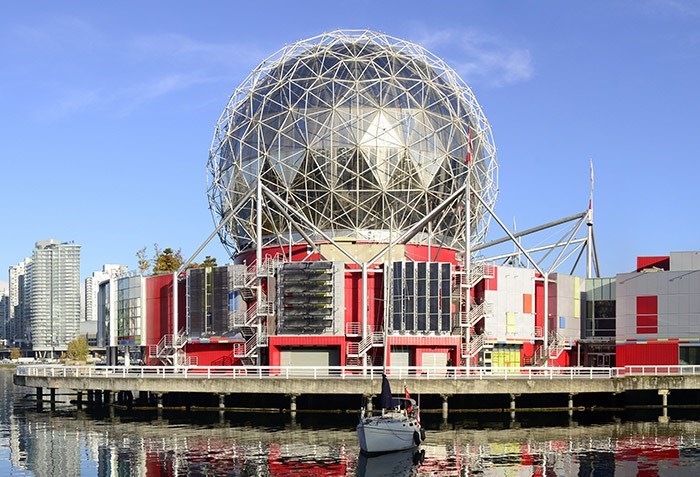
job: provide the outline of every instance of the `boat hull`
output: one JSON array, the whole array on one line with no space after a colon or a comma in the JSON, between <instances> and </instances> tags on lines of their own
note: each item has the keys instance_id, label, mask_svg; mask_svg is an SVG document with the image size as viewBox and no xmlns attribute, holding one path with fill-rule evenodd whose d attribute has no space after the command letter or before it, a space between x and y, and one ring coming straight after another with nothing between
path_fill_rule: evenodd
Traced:
<instances>
[{"instance_id":1,"label":"boat hull","mask_svg":"<svg viewBox=\"0 0 700 477\"><path fill-rule=\"evenodd\" d=\"M376 455L412 449L418 447L421 441L421 428L415 419L399 419L380 417L371 417L363 420L358 424L357 429L361 452L367 455Z\"/></svg>"}]
</instances>

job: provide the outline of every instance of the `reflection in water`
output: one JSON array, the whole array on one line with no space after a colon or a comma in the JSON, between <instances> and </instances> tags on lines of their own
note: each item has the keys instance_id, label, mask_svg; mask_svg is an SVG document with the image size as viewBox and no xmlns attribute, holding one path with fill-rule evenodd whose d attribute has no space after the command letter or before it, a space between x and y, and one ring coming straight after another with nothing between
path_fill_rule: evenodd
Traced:
<instances>
[{"instance_id":1,"label":"reflection in water","mask_svg":"<svg viewBox=\"0 0 700 477\"><path fill-rule=\"evenodd\" d=\"M423 462L425 455L425 450L410 449L410 450L403 451L372 457L360 454L357 466L357 473L358 477L404 477L417 475L417 470L416 466Z\"/></svg>"},{"instance_id":2,"label":"reflection in water","mask_svg":"<svg viewBox=\"0 0 700 477\"><path fill-rule=\"evenodd\" d=\"M294 425L286 423L287 416L227 414L224 422L217 422L218 414L164 414L164 420L152 414L136 416L118 412L116 418L77 411L70 405L57 406L57 411L36 412L33 402L20 399L28 390L12 386L10 370L0 369L0 475L68 476L77 475L112 477L129 475L162 476L202 475L269 476L313 475L317 476L444 475L700 475L700 425L697 421L645 422L610 422L594 425L515 428L476 428L469 422L440 427L439 419L431 423L427 414L428 439L419 451L425 454L416 458L415 451L368 458L359 455L354 416L334 416L335 427L328 427L328 416L300 416Z\"/></svg>"}]
</instances>

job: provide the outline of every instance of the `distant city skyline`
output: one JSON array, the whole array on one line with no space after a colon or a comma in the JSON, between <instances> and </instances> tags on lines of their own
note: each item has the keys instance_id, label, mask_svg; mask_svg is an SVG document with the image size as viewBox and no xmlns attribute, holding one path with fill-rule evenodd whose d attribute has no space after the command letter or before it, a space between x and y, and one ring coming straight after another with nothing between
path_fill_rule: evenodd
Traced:
<instances>
[{"instance_id":1,"label":"distant city skyline","mask_svg":"<svg viewBox=\"0 0 700 477\"><path fill-rule=\"evenodd\" d=\"M0 21L0 56L5 74L0 77L1 132L0 157L4 179L0 197L7 206L0 252L0 279L7 280L7 270L31 255L35 242L54 238L81 244L81 279L109 263L121 263L136 271L136 252L145 246L151 256L154 244L180 250L187 259L215 228L207 204L206 159L215 124L229 97L257 64L286 44L338 28L369 28L420 44L452 66L472 88L492 126L500 168L496 211L507 224L523 229L582 211L588 206L589 159L595 163L596 235L603 277L634 269L636 255L665 255L672 251L698 250L698 227L690 218L698 204L696 189L700 98L696 93L700 54L700 7L691 1L647 0L639 2L467 2L427 9L419 2L379 4L361 1L352 10L314 2L303 5L273 3L274 16L260 6L219 3L207 10L185 2L106 4L79 2L67 6L50 2L7 5ZM226 264L228 257L216 237L197 259L210 255ZM503 235L492 223L491 239Z\"/></svg>"}]
</instances>

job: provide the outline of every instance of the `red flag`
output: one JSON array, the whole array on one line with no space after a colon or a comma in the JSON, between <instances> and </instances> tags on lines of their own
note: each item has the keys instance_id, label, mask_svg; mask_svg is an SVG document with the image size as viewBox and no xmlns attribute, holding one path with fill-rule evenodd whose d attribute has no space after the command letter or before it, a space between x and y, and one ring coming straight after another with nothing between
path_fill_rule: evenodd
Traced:
<instances>
[{"instance_id":1,"label":"red flag","mask_svg":"<svg viewBox=\"0 0 700 477\"><path fill-rule=\"evenodd\" d=\"M412 406L409 401L406 405L406 409L407 413L411 413L412 411ZM404 385L405 398L408 399L410 399L410 395L409 393L406 385Z\"/></svg>"}]
</instances>

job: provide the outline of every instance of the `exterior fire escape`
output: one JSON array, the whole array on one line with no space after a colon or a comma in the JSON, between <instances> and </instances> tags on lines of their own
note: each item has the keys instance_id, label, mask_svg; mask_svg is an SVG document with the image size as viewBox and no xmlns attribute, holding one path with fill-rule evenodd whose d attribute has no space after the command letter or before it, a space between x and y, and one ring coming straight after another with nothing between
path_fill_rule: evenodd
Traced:
<instances>
[{"instance_id":1,"label":"exterior fire escape","mask_svg":"<svg viewBox=\"0 0 700 477\"><path fill-rule=\"evenodd\" d=\"M259 349L268 346L268 336L267 327L274 312L274 308L267 294L262 290L258 296L258 287L262 280L270 282L281 262L281 256L276 256L272 258L267 257L259 268L255 262L246 268L237 267L235 272L230 275L230 290L237 290L248 305L247 309L241 310L229 311L229 320L232 326L239 329L245 342L234 346L233 351L233 357L239 359L246 365L254 365L258 363L259 357ZM260 295L261 300L257 301Z\"/></svg>"},{"instance_id":2,"label":"exterior fire escape","mask_svg":"<svg viewBox=\"0 0 700 477\"><path fill-rule=\"evenodd\" d=\"M573 344L573 340L567 339L563 337L557 332L553 330L549 331L548 343L544 343L536 349L535 353L532 359L532 364L535 366L543 366L549 361L558 359L564 351L572 350Z\"/></svg>"},{"instance_id":3,"label":"exterior fire escape","mask_svg":"<svg viewBox=\"0 0 700 477\"><path fill-rule=\"evenodd\" d=\"M150 360L157 359L164 365L169 366L196 366L198 363L196 357L188 356L184 353L184 348L187 341L187 334L183 328L176 334L164 334L157 345L149 345L148 350L148 356Z\"/></svg>"},{"instance_id":4,"label":"exterior fire escape","mask_svg":"<svg viewBox=\"0 0 700 477\"><path fill-rule=\"evenodd\" d=\"M366 355L368 360L368 365L371 365L371 356L369 353L372 348L384 346L384 332L368 327L364 338L358 342L346 342L346 366L361 366L363 363L363 359ZM356 338L362 336L360 323L347 323L345 333L347 338Z\"/></svg>"},{"instance_id":5,"label":"exterior fire escape","mask_svg":"<svg viewBox=\"0 0 700 477\"><path fill-rule=\"evenodd\" d=\"M459 300L459 327L462 338L461 357L465 363L474 364L478 362L481 353L484 364L489 360L487 355L481 351L493 349L493 343L490 339L490 335L484 330L485 326L479 326L485 318L492 316L493 312L493 305L487 302L476 303L467 292L483 280L494 276L494 266L481 262L475 262L468 274L462 269L458 269L456 274Z\"/></svg>"}]
</instances>

